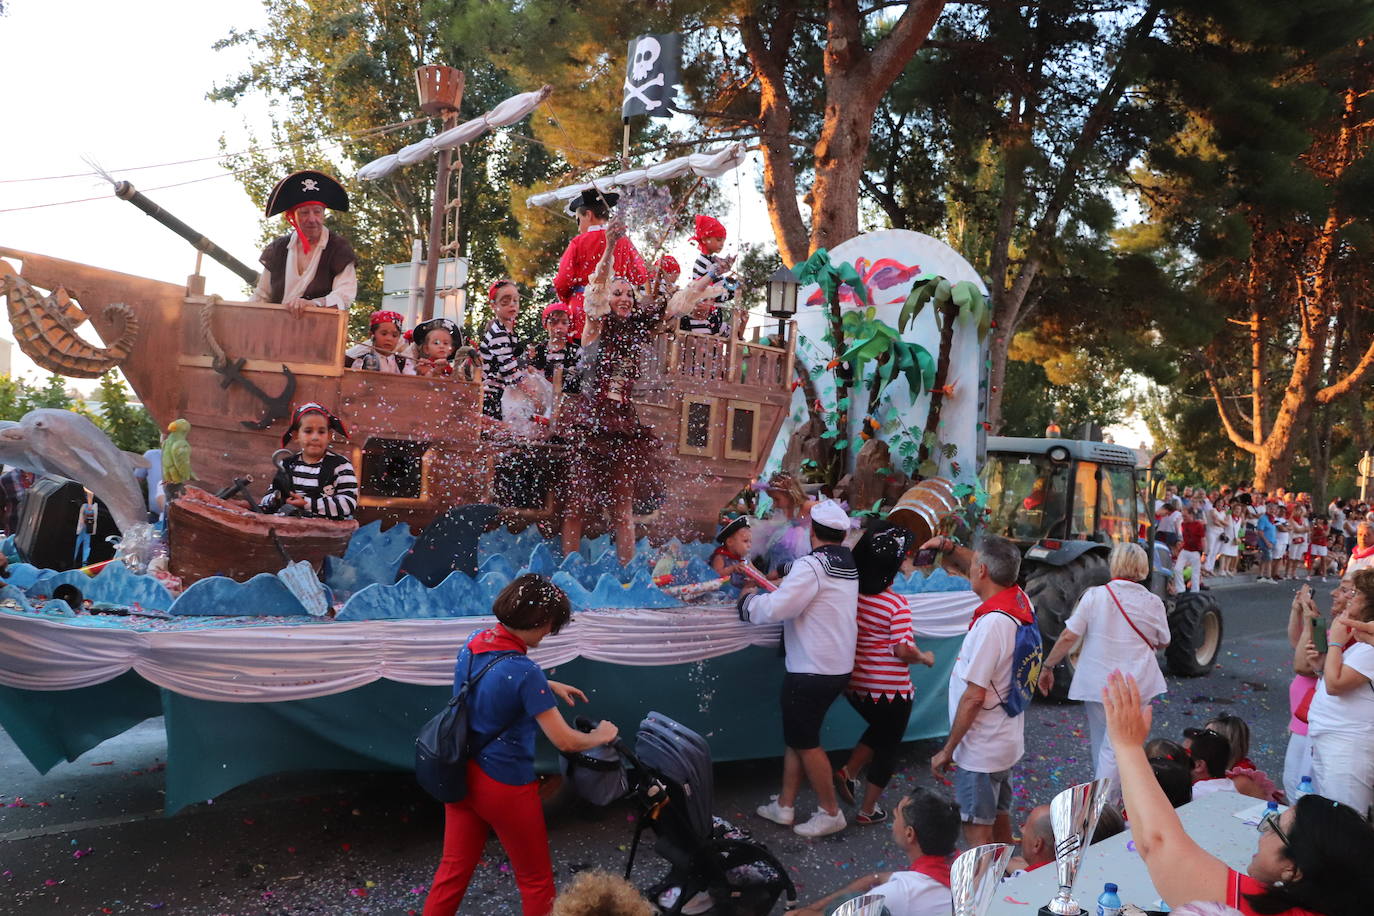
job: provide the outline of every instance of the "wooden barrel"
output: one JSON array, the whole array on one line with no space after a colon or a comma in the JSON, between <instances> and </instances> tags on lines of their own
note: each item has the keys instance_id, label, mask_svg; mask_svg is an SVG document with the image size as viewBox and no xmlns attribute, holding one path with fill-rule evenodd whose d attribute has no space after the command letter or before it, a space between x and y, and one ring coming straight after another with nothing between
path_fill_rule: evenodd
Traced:
<instances>
[{"instance_id":1,"label":"wooden barrel","mask_svg":"<svg viewBox=\"0 0 1374 916\"><path fill-rule=\"evenodd\" d=\"M891 521L916 533L918 544L923 543L939 531L941 521L958 510L958 501L954 494L952 482L943 478L930 478L907 490L887 517Z\"/></svg>"}]
</instances>

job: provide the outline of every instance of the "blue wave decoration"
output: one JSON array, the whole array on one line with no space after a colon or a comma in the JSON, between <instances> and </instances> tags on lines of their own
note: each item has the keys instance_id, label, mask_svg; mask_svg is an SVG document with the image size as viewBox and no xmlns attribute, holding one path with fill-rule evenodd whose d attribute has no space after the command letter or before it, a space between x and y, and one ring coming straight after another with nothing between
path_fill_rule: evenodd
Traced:
<instances>
[{"instance_id":1,"label":"blue wave decoration","mask_svg":"<svg viewBox=\"0 0 1374 916\"><path fill-rule=\"evenodd\" d=\"M69 570L59 573L48 571L25 589L29 594L50 596L56 587L63 584L70 584L79 590L86 599L124 606L137 604L146 609L167 610L175 603L172 595L155 577L132 573L123 563L113 562L104 567L94 578L76 570Z\"/></svg>"},{"instance_id":2,"label":"blue wave decoration","mask_svg":"<svg viewBox=\"0 0 1374 916\"><path fill-rule=\"evenodd\" d=\"M5 582L27 591L37 582L47 576L57 576L58 571L46 568L40 568L28 563L15 562L9 565L8 570L9 574Z\"/></svg>"},{"instance_id":3,"label":"blue wave decoration","mask_svg":"<svg viewBox=\"0 0 1374 916\"><path fill-rule=\"evenodd\" d=\"M261 573L242 583L226 577L215 576L199 580L187 588L167 609L170 614L194 616L308 616L307 610L275 574Z\"/></svg>"},{"instance_id":4,"label":"blue wave decoration","mask_svg":"<svg viewBox=\"0 0 1374 916\"><path fill-rule=\"evenodd\" d=\"M336 593L350 594L370 584L391 584L395 582L402 563L416 541L408 525L400 523L383 530L380 521L373 521L354 532L343 557L325 557L323 581Z\"/></svg>"}]
</instances>

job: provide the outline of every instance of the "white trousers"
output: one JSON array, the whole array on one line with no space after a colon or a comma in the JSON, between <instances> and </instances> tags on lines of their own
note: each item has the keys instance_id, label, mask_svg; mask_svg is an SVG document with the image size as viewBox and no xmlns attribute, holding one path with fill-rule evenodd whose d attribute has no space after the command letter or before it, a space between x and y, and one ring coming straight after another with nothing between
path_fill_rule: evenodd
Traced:
<instances>
[{"instance_id":1,"label":"white trousers","mask_svg":"<svg viewBox=\"0 0 1374 916\"><path fill-rule=\"evenodd\" d=\"M1311 737L1311 742L1314 770L1314 784L1319 785L1323 796L1351 807L1363 817L1368 818L1371 806L1374 806L1374 736L1344 732L1325 732Z\"/></svg>"},{"instance_id":2,"label":"white trousers","mask_svg":"<svg viewBox=\"0 0 1374 916\"><path fill-rule=\"evenodd\" d=\"M1181 593L1184 589L1184 567L1192 567L1191 581L1188 586L1188 590L1199 591L1201 586L1201 556L1199 552L1184 549L1180 551L1175 561L1173 574L1175 593Z\"/></svg>"},{"instance_id":3,"label":"white trousers","mask_svg":"<svg viewBox=\"0 0 1374 916\"><path fill-rule=\"evenodd\" d=\"M1222 529L1210 529L1206 535L1205 550L1205 560L1204 571L1210 573L1215 570L1220 548Z\"/></svg>"},{"instance_id":4,"label":"white trousers","mask_svg":"<svg viewBox=\"0 0 1374 916\"><path fill-rule=\"evenodd\" d=\"M1283 788L1291 804L1294 800L1301 780L1304 776L1313 776L1311 784L1313 793L1321 794L1314 774L1310 737L1290 732L1290 737L1287 747L1282 778Z\"/></svg>"},{"instance_id":5,"label":"white trousers","mask_svg":"<svg viewBox=\"0 0 1374 916\"><path fill-rule=\"evenodd\" d=\"M1118 765L1114 750L1107 734L1105 707L1102 702L1083 701L1083 707L1088 723L1092 758L1094 762L1094 778L1110 777L1114 782L1111 798L1119 799L1121 794ZM1142 709L1150 709L1150 701L1142 703Z\"/></svg>"}]
</instances>

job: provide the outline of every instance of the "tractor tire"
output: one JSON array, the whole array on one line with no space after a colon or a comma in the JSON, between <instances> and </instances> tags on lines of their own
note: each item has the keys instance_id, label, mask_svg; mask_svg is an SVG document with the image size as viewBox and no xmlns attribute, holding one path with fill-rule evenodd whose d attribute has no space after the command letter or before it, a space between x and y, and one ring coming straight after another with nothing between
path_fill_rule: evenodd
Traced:
<instances>
[{"instance_id":1,"label":"tractor tire","mask_svg":"<svg viewBox=\"0 0 1374 916\"><path fill-rule=\"evenodd\" d=\"M1215 667L1224 633L1222 615L1216 599L1207 593L1190 591L1177 596L1168 616L1171 641L1165 652L1165 659L1171 674L1187 677L1198 677L1206 675Z\"/></svg>"},{"instance_id":2,"label":"tractor tire","mask_svg":"<svg viewBox=\"0 0 1374 916\"><path fill-rule=\"evenodd\" d=\"M1065 624L1083 593L1090 587L1105 584L1110 579L1106 556L1100 552L1088 552L1064 567L1034 562L1026 571L1024 588L1034 607L1047 654L1064 629ZM1071 660L1066 660L1055 668L1055 682L1048 699L1067 703L1067 696L1074 669Z\"/></svg>"}]
</instances>

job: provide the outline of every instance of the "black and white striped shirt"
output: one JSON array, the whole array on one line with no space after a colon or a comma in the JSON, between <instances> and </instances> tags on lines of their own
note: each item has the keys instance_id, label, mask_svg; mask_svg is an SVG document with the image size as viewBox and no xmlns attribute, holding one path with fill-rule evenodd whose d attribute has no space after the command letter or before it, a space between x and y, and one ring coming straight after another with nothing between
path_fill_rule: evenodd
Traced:
<instances>
[{"instance_id":1,"label":"black and white striped shirt","mask_svg":"<svg viewBox=\"0 0 1374 916\"><path fill-rule=\"evenodd\" d=\"M705 318L699 318L692 314L685 315L680 318L679 325L681 330L690 333L702 335L717 335L722 333L723 325L723 319L719 308L713 308Z\"/></svg>"},{"instance_id":2,"label":"black and white striped shirt","mask_svg":"<svg viewBox=\"0 0 1374 916\"><path fill-rule=\"evenodd\" d=\"M508 385L514 383L518 365L518 357L523 346L516 336L497 320L493 318L486 327L480 342L479 352L483 362L484 374L484 387L486 391L498 394Z\"/></svg>"},{"instance_id":3,"label":"black and white striped shirt","mask_svg":"<svg viewBox=\"0 0 1374 916\"><path fill-rule=\"evenodd\" d=\"M308 502L300 514L305 517L323 517L333 519L350 519L356 510L358 491L355 470L350 461L333 452L327 452L318 464L310 464L298 453L283 461L282 468L274 478L270 489L261 502L261 507L270 513L280 509L293 492L302 494Z\"/></svg>"}]
</instances>

